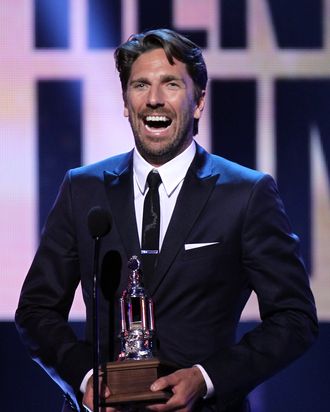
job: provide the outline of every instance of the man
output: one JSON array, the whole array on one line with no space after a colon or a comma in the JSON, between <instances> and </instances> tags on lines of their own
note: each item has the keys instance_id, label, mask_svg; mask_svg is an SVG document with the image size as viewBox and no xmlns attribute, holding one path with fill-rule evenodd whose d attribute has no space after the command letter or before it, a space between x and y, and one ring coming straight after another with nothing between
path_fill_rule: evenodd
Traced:
<instances>
[{"instance_id":1,"label":"man","mask_svg":"<svg viewBox=\"0 0 330 412\"><path fill-rule=\"evenodd\" d=\"M156 169L161 179L159 190L161 215L157 263L152 276L146 278L146 286L155 303L158 356L179 365L179 370L156 381L151 390L170 388L174 394L167 403L150 406L155 411L202 409L232 412L249 410L245 397L253 388L300 356L313 342L317 334L317 322L314 302L305 270L298 251L298 239L292 232L272 178L208 153L195 143L193 137L197 132L199 119L204 108L207 73L200 49L186 38L172 31L163 29L150 31L132 37L117 49L115 56L123 91L124 113L131 125L135 141L135 149L129 153L110 158L96 164L69 171L45 226L39 248L23 287L16 317L18 328L32 355L64 390L77 408L80 397L85 407L92 411L92 335L91 331L92 285L91 281L93 244L87 228L87 214L95 204L110 211L113 219L113 229L103 240L100 261L102 267L100 312L102 361L112 360L118 352L119 315L116 301L127 284L127 261L133 255L140 255L142 239L143 203L148 193L147 178L150 171ZM75 290L80 281L82 285L87 317L85 342L78 341L66 322ZM257 293L262 323L235 344L235 334L240 315L252 290ZM102 396L111 396L111 383L102 390Z\"/></svg>"}]
</instances>

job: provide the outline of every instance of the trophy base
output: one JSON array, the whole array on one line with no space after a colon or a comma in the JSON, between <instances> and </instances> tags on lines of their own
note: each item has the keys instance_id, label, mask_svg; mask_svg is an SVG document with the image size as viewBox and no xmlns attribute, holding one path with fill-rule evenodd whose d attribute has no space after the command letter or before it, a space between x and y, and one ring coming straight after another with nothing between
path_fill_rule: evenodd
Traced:
<instances>
[{"instance_id":1,"label":"trophy base","mask_svg":"<svg viewBox=\"0 0 330 412\"><path fill-rule=\"evenodd\" d=\"M106 399L102 402L102 406L112 406L120 404L141 404L162 403L167 401L173 394L169 391L162 391L152 392L150 389L151 384L160 377L166 375L175 371L175 367L163 362L156 358L142 360L128 360L112 362L107 363L104 373L106 376L106 381L110 389L111 393L110 397Z\"/></svg>"}]
</instances>

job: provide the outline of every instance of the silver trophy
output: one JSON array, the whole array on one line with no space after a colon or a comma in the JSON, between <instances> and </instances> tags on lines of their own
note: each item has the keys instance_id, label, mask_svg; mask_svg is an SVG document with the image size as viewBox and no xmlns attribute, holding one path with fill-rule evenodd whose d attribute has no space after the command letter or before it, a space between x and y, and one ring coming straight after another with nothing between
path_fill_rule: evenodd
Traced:
<instances>
[{"instance_id":1,"label":"silver trophy","mask_svg":"<svg viewBox=\"0 0 330 412\"><path fill-rule=\"evenodd\" d=\"M127 263L130 271L127 289L123 292L119 302L121 318L120 334L121 350L117 361L106 363L105 380L110 389L111 395L100 406L107 406L126 405L136 407L157 402L165 402L172 394L167 391L151 392L150 387L155 380L174 371L176 367L153 356L153 343L155 336L155 328L153 302L147 294L142 282L140 271L140 262L137 256L132 256Z\"/></svg>"},{"instance_id":2,"label":"silver trophy","mask_svg":"<svg viewBox=\"0 0 330 412\"><path fill-rule=\"evenodd\" d=\"M149 359L153 358L152 347L153 349L154 324L153 302L148 296L142 283L140 271L140 262L137 256L132 256L128 263L128 267L130 271L127 289L123 293L120 299L121 323L121 332L120 336L121 342L121 352L119 356L119 360L129 360L127 359L138 360Z\"/></svg>"}]
</instances>

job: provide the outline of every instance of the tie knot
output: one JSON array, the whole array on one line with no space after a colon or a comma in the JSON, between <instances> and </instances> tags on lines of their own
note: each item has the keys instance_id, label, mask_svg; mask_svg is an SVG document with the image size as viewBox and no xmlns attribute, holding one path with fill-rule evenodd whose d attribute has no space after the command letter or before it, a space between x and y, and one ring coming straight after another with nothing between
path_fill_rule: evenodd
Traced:
<instances>
[{"instance_id":1,"label":"tie knot","mask_svg":"<svg viewBox=\"0 0 330 412\"><path fill-rule=\"evenodd\" d=\"M148 184L149 190L157 190L161 182L161 178L157 170L154 169L150 171L147 178L147 182Z\"/></svg>"}]
</instances>

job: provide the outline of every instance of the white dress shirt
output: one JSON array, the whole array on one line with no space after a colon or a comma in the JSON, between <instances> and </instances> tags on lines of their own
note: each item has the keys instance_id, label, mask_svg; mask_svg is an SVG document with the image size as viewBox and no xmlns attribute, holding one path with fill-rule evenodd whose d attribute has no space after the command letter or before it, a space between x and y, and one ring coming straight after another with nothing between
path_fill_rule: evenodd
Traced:
<instances>
[{"instance_id":1,"label":"white dress shirt","mask_svg":"<svg viewBox=\"0 0 330 412\"><path fill-rule=\"evenodd\" d=\"M195 155L196 149L195 141L188 148L178 156L161 166L156 168L148 163L139 153L135 148L133 158L134 190L134 201L138 233L141 245L143 211L144 199L148 191L148 186L146 182L149 172L154 169L157 169L162 181L159 187L160 209L160 230L159 249L160 251L176 202L177 198L183 183L184 178L191 163Z\"/></svg>"}]
</instances>

